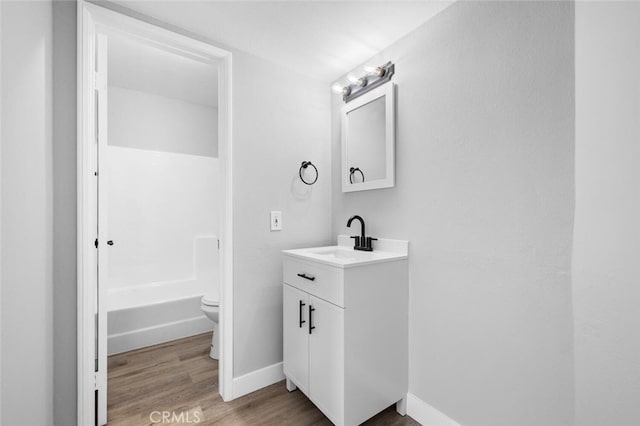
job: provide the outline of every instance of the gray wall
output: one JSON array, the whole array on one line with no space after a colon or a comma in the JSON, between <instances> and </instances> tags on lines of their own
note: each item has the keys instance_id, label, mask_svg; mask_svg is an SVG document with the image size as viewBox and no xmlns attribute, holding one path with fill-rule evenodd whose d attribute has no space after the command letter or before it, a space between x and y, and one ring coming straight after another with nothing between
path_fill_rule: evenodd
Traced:
<instances>
[{"instance_id":1,"label":"gray wall","mask_svg":"<svg viewBox=\"0 0 640 426\"><path fill-rule=\"evenodd\" d=\"M368 62L375 63L396 62L397 104L396 188L345 194L339 191L340 160L339 95L333 98L333 233L347 233L346 220L352 214L362 215L372 236L410 239L410 392L463 425L553 425L573 423L573 339L570 266L573 218L574 124L574 10L571 2L458 2Z\"/></svg>"},{"instance_id":2,"label":"gray wall","mask_svg":"<svg viewBox=\"0 0 640 426\"><path fill-rule=\"evenodd\" d=\"M293 74L281 65L273 64L241 52L233 52L234 172L234 378L282 361L282 263L280 250L297 247L323 244L331 241L331 192L330 93L325 84L304 76ZM302 184L297 176L300 165L303 160L311 160L319 170L319 180L313 187ZM270 210L281 210L283 214L283 231L269 232Z\"/></svg>"},{"instance_id":3,"label":"gray wall","mask_svg":"<svg viewBox=\"0 0 640 426\"><path fill-rule=\"evenodd\" d=\"M64 0L53 2L53 149L53 275L54 289L53 296L54 352L53 356L54 368L54 424L58 426L70 426L76 424L76 387L77 383L76 366L76 286L76 246L77 242L76 225L76 184L76 55L77 31L76 2Z\"/></svg>"},{"instance_id":4,"label":"gray wall","mask_svg":"<svg viewBox=\"0 0 640 426\"><path fill-rule=\"evenodd\" d=\"M581 426L600 425L637 425L640 418L640 295L638 257L640 253L640 84L640 51L637 46L640 35L640 4L633 2L577 2L576 10L576 198L573 269L573 282L575 325L576 424Z\"/></svg>"},{"instance_id":5,"label":"gray wall","mask_svg":"<svg viewBox=\"0 0 640 426\"><path fill-rule=\"evenodd\" d=\"M53 416L53 366L52 215L52 162L51 103L52 87L51 70L52 28L52 8L50 2L3 2L1 27L2 122L1 189L2 277L1 336L2 344L2 425L49 425Z\"/></svg>"}]
</instances>

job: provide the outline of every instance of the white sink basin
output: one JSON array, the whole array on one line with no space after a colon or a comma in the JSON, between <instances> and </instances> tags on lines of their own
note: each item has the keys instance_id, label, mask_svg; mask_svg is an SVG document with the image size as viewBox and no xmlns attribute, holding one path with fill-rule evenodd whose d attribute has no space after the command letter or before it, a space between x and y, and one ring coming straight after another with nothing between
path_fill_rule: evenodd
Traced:
<instances>
[{"instance_id":1,"label":"white sink basin","mask_svg":"<svg viewBox=\"0 0 640 426\"><path fill-rule=\"evenodd\" d=\"M329 246L325 247L322 247L303 249L312 254L322 256L327 256L332 258L356 261L357 260L369 260L375 257L374 252L361 251L357 251L352 248L349 248L341 246Z\"/></svg>"},{"instance_id":2,"label":"white sink basin","mask_svg":"<svg viewBox=\"0 0 640 426\"><path fill-rule=\"evenodd\" d=\"M408 241L391 240L381 239L375 242L374 251L359 251L353 249L352 242L349 237L340 235L338 238L338 245L332 246L317 247L289 250L284 250L283 253L291 256L339 267L354 267L356 266L405 259L408 257Z\"/></svg>"}]
</instances>

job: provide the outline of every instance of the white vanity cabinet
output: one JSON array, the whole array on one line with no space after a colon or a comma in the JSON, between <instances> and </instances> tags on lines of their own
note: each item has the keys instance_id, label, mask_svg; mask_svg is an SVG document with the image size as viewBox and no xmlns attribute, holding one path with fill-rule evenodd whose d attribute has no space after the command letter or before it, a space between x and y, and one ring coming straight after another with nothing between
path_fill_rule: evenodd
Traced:
<instances>
[{"instance_id":1,"label":"white vanity cabinet","mask_svg":"<svg viewBox=\"0 0 640 426\"><path fill-rule=\"evenodd\" d=\"M284 363L285 375L311 399L331 419L342 418L343 410L342 402L344 368L343 345L344 309L286 284L284 284L284 308L285 312L284 335ZM309 330L309 324L316 328ZM302 325L300 317L304 317Z\"/></svg>"},{"instance_id":2,"label":"white vanity cabinet","mask_svg":"<svg viewBox=\"0 0 640 426\"><path fill-rule=\"evenodd\" d=\"M336 246L336 250L345 250L340 260L336 259L334 250L330 255L307 255L305 249L284 251L283 320L284 344L284 373L287 379L287 388L291 391L299 388L336 425L358 425L396 402L401 401L398 411L402 411L408 388L408 277L406 253L386 256L380 252L376 254L357 254L350 258L349 247Z\"/></svg>"}]
</instances>

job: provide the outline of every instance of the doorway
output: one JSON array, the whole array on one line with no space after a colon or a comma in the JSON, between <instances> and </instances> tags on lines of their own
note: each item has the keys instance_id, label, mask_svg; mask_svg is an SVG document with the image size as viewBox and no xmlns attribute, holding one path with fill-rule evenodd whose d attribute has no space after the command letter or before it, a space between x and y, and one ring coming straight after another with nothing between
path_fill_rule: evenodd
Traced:
<instances>
[{"instance_id":1,"label":"doorway","mask_svg":"<svg viewBox=\"0 0 640 426\"><path fill-rule=\"evenodd\" d=\"M232 334L231 112L230 93L231 53L191 38L92 4L80 3L79 28L78 206L79 210L78 249L78 424L103 424L107 421L107 355L204 332L212 323L198 311L202 295L219 299L219 391L224 400L231 400L232 366ZM130 324L131 318L136 318L138 324Z\"/></svg>"}]
</instances>

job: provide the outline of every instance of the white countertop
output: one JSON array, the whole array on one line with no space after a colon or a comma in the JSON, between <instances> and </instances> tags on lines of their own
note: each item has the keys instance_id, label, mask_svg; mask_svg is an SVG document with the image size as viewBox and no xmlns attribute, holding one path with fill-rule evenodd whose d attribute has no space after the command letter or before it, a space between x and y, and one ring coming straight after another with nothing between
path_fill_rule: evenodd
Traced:
<instances>
[{"instance_id":1,"label":"white countertop","mask_svg":"<svg viewBox=\"0 0 640 426\"><path fill-rule=\"evenodd\" d=\"M373 242L373 251L359 251L353 249L353 242L348 235L338 235L338 245L287 250L282 250L283 254L305 260L313 261L335 267L346 268L378 263L394 261L400 260L408 258L408 241L401 240L381 239Z\"/></svg>"}]
</instances>

